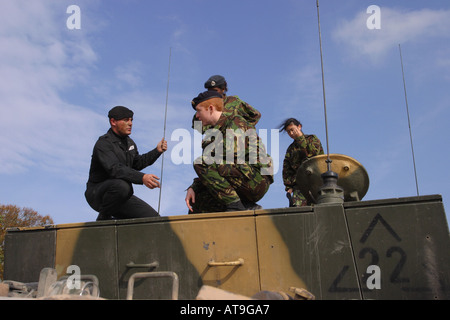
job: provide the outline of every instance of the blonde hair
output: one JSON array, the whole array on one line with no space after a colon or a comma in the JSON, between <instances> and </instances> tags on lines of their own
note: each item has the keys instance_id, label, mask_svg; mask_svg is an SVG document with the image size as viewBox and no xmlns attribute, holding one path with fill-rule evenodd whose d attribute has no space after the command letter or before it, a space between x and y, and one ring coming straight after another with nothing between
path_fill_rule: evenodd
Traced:
<instances>
[{"instance_id":1,"label":"blonde hair","mask_svg":"<svg viewBox=\"0 0 450 320\"><path fill-rule=\"evenodd\" d=\"M209 99L198 104L200 105L197 106L206 108L211 105L214 106L217 111L223 111L224 103L223 99L221 98L215 97L210 99Z\"/></svg>"}]
</instances>

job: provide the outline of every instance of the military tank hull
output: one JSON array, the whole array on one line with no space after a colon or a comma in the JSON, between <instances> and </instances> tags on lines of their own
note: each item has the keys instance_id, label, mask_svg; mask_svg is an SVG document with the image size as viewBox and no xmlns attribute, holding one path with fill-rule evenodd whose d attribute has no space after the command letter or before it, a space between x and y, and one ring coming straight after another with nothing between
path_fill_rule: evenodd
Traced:
<instances>
[{"instance_id":1,"label":"military tank hull","mask_svg":"<svg viewBox=\"0 0 450 320\"><path fill-rule=\"evenodd\" d=\"M7 231L5 242L5 278L26 283L38 281L42 269L49 268L56 270L58 278L74 276L71 266L76 266L82 275L95 275L98 279L100 297L108 299L195 299L202 286L211 286L244 296L250 297L262 291L291 293L292 288L303 288L319 300L356 299L408 300L415 299L450 299L450 237L441 195L424 196L366 201L347 201L340 204L328 203L303 207L191 215L56 225L38 228L14 228Z\"/></svg>"}]
</instances>

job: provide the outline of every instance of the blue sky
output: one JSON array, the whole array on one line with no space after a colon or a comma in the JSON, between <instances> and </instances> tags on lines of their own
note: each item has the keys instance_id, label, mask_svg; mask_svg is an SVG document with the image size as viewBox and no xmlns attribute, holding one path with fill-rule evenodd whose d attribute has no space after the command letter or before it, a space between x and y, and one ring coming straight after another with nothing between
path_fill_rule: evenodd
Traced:
<instances>
[{"instance_id":1,"label":"blue sky","mask_svg":"<svg viewBox=\"0 0 450 320\"><path fill-rule=\"evenodd\" d=\"M124 105L136 112L132 136L142 153L154 148L163 135L169 55L170 47L172 53L166 136L170 150L165 154L161 208L161 216L186 215L185 192L195 175L191 164L175 165L171 151L178 141L171 141L172 133L179 129L189 130L193 112L189 101L203 90L205 79L214 74L223 74L229 83L229 95L236 95L262 112L257 129L275 130L284 119L294 116L303 122L305 134L317 134L326 148L316 0L231 0L224 2L200 0L69 0L1 0L0 5L0 106L3 132L0 136L0 203L32 208L42 215L50 215L57 224L92 221L98 216L86 203L84 195L92 148L97 138L108 130L107 111L115 105ZM330 153L347 154L362 163L370 175L370 188L364 200L416 196L416 190L398 44L402 48L419 190L420 195L442 194L448 215L450 196L450 174L445 161L450 157L447 122L450 117L450 5L449 1L321 0L320 7L327 102ZM269 135L268 150L279 162L275 182L260 203L265 208L285 207L287 203L281 177L281 163L291 139L284 133L275 142ZM158 208L159 191L136 185L135 194ZM68 29L66 23L70 16L66 11L71 4L81 8L81 29ZM380 29L368 29L366 23L370 4L380 6ZM143 172L160 175L162 158Z\"/></svg>"}]
</instances>

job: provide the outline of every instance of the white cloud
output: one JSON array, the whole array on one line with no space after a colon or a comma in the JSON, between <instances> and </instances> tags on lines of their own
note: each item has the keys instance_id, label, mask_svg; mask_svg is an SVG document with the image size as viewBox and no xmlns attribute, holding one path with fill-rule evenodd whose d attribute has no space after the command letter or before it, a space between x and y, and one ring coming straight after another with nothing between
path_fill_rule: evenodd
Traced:
<instances>
[{"instance_id":1,"label":"white cloud","mask_svg":"<svg viewBox=\"0 0 450 320\"><path fill-rule=\"evenodd\" d=\"M2 125L5 135L0 136L0 174L26 171L36 165L56 171L79 166L83 163L84 139L91 140L97 124L100 119L95 113L84 108L65 102L60 93L86 79L90 68L95 62L97 57L94 51L82 35L68 37L64 19L54 19L57 11L64 17L65 11L57 2L3 0L1 4L0 19L2 26L0 33L0 72L3 76L0 80L0 106L4 120Z\"/></svg>"},{"instance_id":2,"label":"white cloud","mask_svg":"<svg viewBox=\"0 0 450 320\"><path fill-rule=\"evenodd\" d=\"M435 10L425 9L414 11L408 11L381 7L380 15L381 19L380 29L367 29L366 21L372 16L364 12L356 15L353 19L347 20L343 20L336 29L333 34L334 39L341 44L346 45L352 58L359 56L363 58L369 58L371 61L376 62L383 58L388 51L400 44L408 42L422 42L434 37L443 37L447 38L450 34L447 32L450 28L450 10Z\"/></svg>"},{"instance_id":3,"label":"white cloud","mask_svg":"<svg viewBox=\"0 0 450 320\"><path fill-rule=\"evenodd\" d=\"M138 87L142 84L142 80L143 72L142 70L144 66L139 62L134 61L136 62L130 62L124 65L116 67L115 72L116 78L121 81L131 86L132 87Z\"/></svg>"}]
</instances>

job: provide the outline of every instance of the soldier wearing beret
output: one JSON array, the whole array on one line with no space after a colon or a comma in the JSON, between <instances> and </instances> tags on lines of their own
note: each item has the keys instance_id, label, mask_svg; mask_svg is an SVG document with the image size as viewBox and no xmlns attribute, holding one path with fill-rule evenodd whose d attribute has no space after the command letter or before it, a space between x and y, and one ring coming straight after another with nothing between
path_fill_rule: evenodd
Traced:
<instances>
[{"instance_id":1,"label":"soldier wearing beret","mask_svg":"<svg viewBox=\"0 0 450 320\"><path fill-rule=\"evenodd\" d=\"M185 200L190 213L201 213L223 211L231 211L250 210L260 208L256 203L264 196L273 180L272 162L270 156L268 156L253 127L252 122L247 120L236 110L230 114L224 113L224 102L222 94L216 91L205 91L192 100L192 106L196 111L196 118L201 121L203 126L210 126L202 143L203 155L194 162L194 169L198 176L188 189ZM248 130L252 130L254 140L244 138ZM227 134L229 130L237 135L230 138Z\"/></svg>"},{"instance_id":2,"label":"soldier wearing beret","mask_svg":"<svg viewBox=\"0 0 450 320\"><path fill-rule=\"evenodd\" d=\"M100 137L94 146L85 196L87 201L92 208L99 213L97 220L122 219L138 218L158 216L157 212L148 204L134 195L132 184L144 185L151 189L159 187L159 178L152 174L145 174L140 171L154 163L167 148L167 142L163 139L158 143L155 149L147 153L140 155L136 144L129 136L132 130L133 111L123 106L118 106L111 109L108 114L110 124L110 128L106 134Z\"/></svg>"},{"instance_id":3,"label":"soldier wearing beret","mask_svg":"<svg viewBox=\"0 0 450 320\"><path fill-rule=\"evenodd\" d=\"M204 87L209 91L214 91L219 92L222 96L224 101L224 105L223 112L226 116L231 115L235 112L239 114L247 121L250 126L255 127L261 117L260 112L247 103L242 100L237 96L227 96L228 86L226 79L220 75L213 75L205 82ZM203 132L204 132L211 126L203 126ZM197 121L194 115L193 122L193 129L194 127L194 121Z\"/></svg>"},{"instance_id":4,"label":"soldier wearing beret","mask_svg":"<svg viewBox=\"0 0 450 320\"><path fill-rule=\"evenodd\" d=\"M320 141L316 135L307 135L302 132L302 125L296 118L288 118L280 127L280 132L285 130L293 141L287 149L283 163L283 170L282 172L283 180L287 194L290 199L290 206L295 207L310 205L307 201L306 197L300 192L296 186L296 180L297 172L302 163L307 159L314 156L324 154L324 150Z\"/></svg>"}]
</instances>

